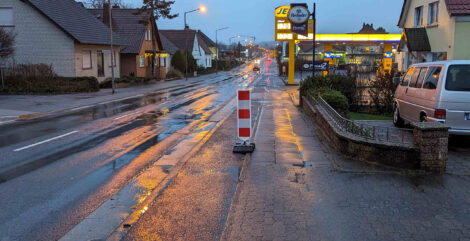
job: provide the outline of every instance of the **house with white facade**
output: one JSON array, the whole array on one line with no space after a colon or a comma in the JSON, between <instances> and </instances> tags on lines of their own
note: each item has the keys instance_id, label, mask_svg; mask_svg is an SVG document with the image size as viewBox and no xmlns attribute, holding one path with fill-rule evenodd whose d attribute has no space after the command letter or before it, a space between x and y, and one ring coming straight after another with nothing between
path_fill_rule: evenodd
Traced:
<instances>
[{"instance_id":1,"label":"house with white facade","mask_svg":"<svg viewBox=\"0 0 470 241\"><path fill-rule=\"evenodd\" d=\"M402 38L398 49L397 59L399 71L405 71L411 65L415 63L445 60L455 60L470 59L470 0L404 0L401 14L398 25L403 30Z\"/></svg>"},{"instance_id":2,"label":"house with white facade","mask_svg":"<svg viewBox=\"0 0 470 241\"><path fill-rule=\"evenodd\" d=\"M201 37L201 33L197 30L186 29L184 30L160 30L160 34L162 35L182 52L186 51L191 52L199 67L208 68L212 68L212 53L208 46L206 45L204 40Z\"/></svg>"},{"instance_id":3,"label":"house with white facade","mask_svg":"<svg viewBox=\"0 0 470 241\"><path fill-rule=\"evenodd\" d=\"M55 73L61 76L68 77L91 76L97 77L100 82L111 77L111 38L110 29L84 8L82 4L71 0L54 1L50 0L0 0L0 27L15 33L15 53L8 61L13 64L44 64L51 65ZM114 76L120 77L120 46L123 42L118 35L114 34Z\"/></svg>"}]
</instances>

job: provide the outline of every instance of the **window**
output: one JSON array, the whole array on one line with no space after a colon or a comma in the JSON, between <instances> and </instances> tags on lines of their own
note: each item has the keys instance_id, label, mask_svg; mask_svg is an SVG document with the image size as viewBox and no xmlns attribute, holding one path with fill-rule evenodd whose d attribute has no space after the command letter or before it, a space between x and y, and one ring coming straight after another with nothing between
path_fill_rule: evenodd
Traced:
<instances>
[{"instance_id":1,"label":"window","mask_svg":"<svg viewBox=\"0 0 470 241\"><path fill-rule=\"evenodd\" d=\"M416 84L416 88L422 88L423 83L426 76L426 75L428 68L421 68L420 73L417 80Z\"/></svg>"},{"instance_id":2,"label":"window","mask_svg":"<svg viewBox=\"0 0 470 241\"><path fill-rule=\"evenodd\" d=\"M410 82L411 81L414 70L414 68L412 67L410 67L407 72L404 78L403 77L403 81L401 81L401 85L404 86L408 86L408 85Z\"/></svg>"},{"instance_id":3,"label":"window","mask_svg":"<svg viewBox=\"0 0 470 241\"><path fill-rule=\"evenodd\" d=\"M446 84L446 90L453 91L470 91L470 65L451 65L448 69L447 73Z\"/></svg>"},{"instance_id":4,"label":"window","mask_svg":"<svg viewBox=\"0 0 470 241\"><path fill-rule=\"evenodd\" d=\"M152 40L151 30L150 29L146 31L145 36L145 40L150 41Z\"/></svg>"},{"instance_id":5,"label":"window","mask_svg":"<svg viewBox=\"0 0 470 241\"><path fill-rule=\"evenodd\" d=\"M14 26L13 19L13 9L11 8L0 8L0 26Z\"/></svg>"},{"instance_id":6,"label":"window","mask_svg":"<svg viewBox=\"0 0 470 241\"><path fill-rule=\"evenodd\" d=\"M160 63L161 67L166 67L166 58L162 57L160 59Z\"/></svg>"},{"instance_id":7,"label":"window","mask_svg":"<svg viewBox=\"0 0 470 241\"><path fill-rule=\"evenodd\" d=\"M428 9L428 25L434 25L438 23L439 6L439 2L436 2L429 4Z\"/></svg>"},{"instance_id":8,"label":"window","mask_svg":"<svg viewBox=\"0 0 470 241\"><path fill-rule=\"evenodd\" d=\"M145 67L145 57L143 56L139 56L139 66L141 67Z\"/></svg>"},{"instance_id":9,"label":"window","mask_svg":"<svg viewBox=\"0 0 470 241\"><path fill-rule=\"evenodd\" d=\"M416 87L417 85L418 78L421 70L421 68L415 68L412 75L410 82L409 87Z\"/></svg>"},{"instance_id":10,"label":"window","mask_svg":"<svg viewBox=\"0 0 470 241\"><path fill-rule=\"evenodd\" d=\"M436 89L439 79L442 67L430 67L428 70L425 81L424 82L423 88L426 89Z\"/></svg>"},{"instance_id":11,"label":"window","mask_svg":"<svg viewBox=\"0 0 470 241\"><path fill-rule=\"evenodd\" d=\"M422 6L415 8L415 27L419 27L423 26L423 6Z\"/></svg>"},{"instance_id":12,"label":"window","mask_svg":"<svg viewBox=\"0 0 470 241\"><path fill-rule=\"evenodd\" d=\"M85 69L91 69L92 67L92 58L91 51L84 51L82 54L82 68Z\"/></svg>"}]
</instances>

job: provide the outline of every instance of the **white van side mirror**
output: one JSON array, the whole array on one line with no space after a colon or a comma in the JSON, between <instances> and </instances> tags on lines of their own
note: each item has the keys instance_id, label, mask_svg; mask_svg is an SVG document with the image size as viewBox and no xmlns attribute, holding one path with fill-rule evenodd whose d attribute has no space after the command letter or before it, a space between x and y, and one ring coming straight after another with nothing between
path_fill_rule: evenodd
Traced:
<instances>
[{"instance_id":1,"label":"white van side mirror","mask_svg":"<svg viewBox=\"0 0 470 241\"><path fill-rule=\"evenodd\" d=\"M394 77L393 79L393 83L398 85L400 83L401 79L400 77Z\"/></svg>"}]
</instances>

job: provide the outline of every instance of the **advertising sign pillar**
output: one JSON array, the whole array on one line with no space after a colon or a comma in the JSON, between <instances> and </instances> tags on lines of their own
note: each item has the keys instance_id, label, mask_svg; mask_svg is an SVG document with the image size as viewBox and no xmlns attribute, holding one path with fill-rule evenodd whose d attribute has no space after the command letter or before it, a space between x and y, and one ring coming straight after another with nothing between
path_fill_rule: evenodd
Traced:
<instances>
[{"instance_id":1,"label":"advertising sign pillar","mask_svg":"<svg viewBox=\"0 0 470 241\"><path fill-rule=\"evenodd\" d=\"M333 59L331 55L332 55L333 45L332 43L325 43L324 46L324 50L325 56L324 61L327 61L332 67L334 64ZM326 76L328 73L328 71L323 71L322 74L324 76Z\"/></svg>"},{"instance_id":2,"label":"advertising sign pillar","mask_svg":"<svg viewBox=\"0 0 470 241\"><path fill-rule=\"evenodd\" d=\"M293 85L294 83L295 65L295 41L291 40L290 42L289 40L289 59L288 78L288 83L289 85Z\"/></svg>"},{"instance_id":3,"label":"advertising sign pillar","mask_svg":"<svg viewBox=\"0 0 470 241\"><path fill-rule=\"evenodd\" d=\"M384 46L384 50L383 67L384 71L389 72L391 72L392 68L392 63L393 61L392 56L393 44L391 43L385 43Z\"/></svg>"}]
</instances>

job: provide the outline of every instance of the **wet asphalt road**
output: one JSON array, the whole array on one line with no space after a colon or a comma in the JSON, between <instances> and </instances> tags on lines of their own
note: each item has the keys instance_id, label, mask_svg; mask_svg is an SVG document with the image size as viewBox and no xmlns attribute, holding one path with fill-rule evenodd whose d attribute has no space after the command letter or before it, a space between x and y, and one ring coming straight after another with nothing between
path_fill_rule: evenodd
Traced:
<instances>
[{"instance_id":1,"label":"wet asphalt road","mask_svg":"<svg viewBox=\"0 0 470 241\"><path fill-rule=\"evenodd\" d=\"M246 66L238 70L228 73L222 73L216 78L160 91L152 94L124 100L118 103L105 103L99 106L16 123L0 127L0 170L8 170L0 174L0 211L0 240L57 240L128 183L131 179L162 155L170 150L179 141L177 133L196 125L225 104L236 95L236 89L242 86L254 84L261 77L251 72L251 66ZM153 156L140 156L150 148L156 149Z\"/></svg>"}]
</instances>

